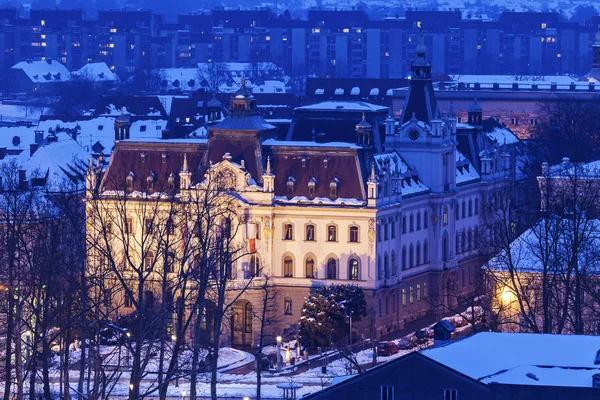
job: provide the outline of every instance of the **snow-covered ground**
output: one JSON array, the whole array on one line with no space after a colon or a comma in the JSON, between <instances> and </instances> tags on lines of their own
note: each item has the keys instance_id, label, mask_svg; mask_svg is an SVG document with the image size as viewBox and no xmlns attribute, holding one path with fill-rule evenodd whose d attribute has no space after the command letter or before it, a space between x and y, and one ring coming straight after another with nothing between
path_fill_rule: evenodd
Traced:
<instances>
[{"instance_id":1,"label":"snow-covered ground","mask_svg":"<svg viewBox=\"0 0 600 400\"><path fill-rule=\"evenodd\" d=\"M299 383L304 386L297 391L299 397L314 392L343 380L357 373L356 369L351 362L343 358L334 361L316 360L320 355L309 353L309 362L300 358L295 367L287 364L282 372L270 371L263 372L261 393L264 398L281 398L282 390L276 385L288 383ZM246 396L252 398L256 392L257 375L254 369L254 355L240 350L224 347L219 351L217 392L219 397L228 398L242 398ZM121 348L120 354L118 346L100 346L100 353L114 364L119 363L119 353L122 366L128 365L126 348ZM129 388L129 372L122 372L115 380L115 386L110 396L126 396ZM363 371L371 367L373 352L367 345L365 349L351 356ZM147 369L148 373L141 384L142 393L152 387L156 386L157 361L153 359L149 364ZM413 351L422 350L433 346L433 339L428 338L425 343L419 344L408 350L401 350L396 354L386 357L377 356L377 362L380 363L395 359ZM184 397L190 390L189 380L181 378L177 385L171 383L168 394L172 397ZM210 397L210 373L200 374L197 390L200 396ZM460 315L447 318L457 327L455 331L459 336L469 332L471 325L464 321ZM288 356L287 349L290 348L289 357L298 357L297 340L282 343L281 352L284 362ZM78 362L80 358L80 351L77 345L72 345L72 363ZM276 353L277 347L273 345L262 348L266 355ZM185 351L181 358L183 370L189 359L190 353ZM59 376L58 369L54 369L52 377L57 390ZM411 333L402 338L393 341L397 343L404 342L415 334ZM74 370L71 373L72 382L77 382L78 372ZM57 356L54 361L54 366L59 365ZM248 366L241 371L236 369L243 366ZM325 354L334 355L334 350ZM475 313L481 313L479 306ZM425 329L431 331L432 325ZM326 371L321 370L326 365ZM300 374L297 368L302 368Z\"/></svg>"}]
</instances>

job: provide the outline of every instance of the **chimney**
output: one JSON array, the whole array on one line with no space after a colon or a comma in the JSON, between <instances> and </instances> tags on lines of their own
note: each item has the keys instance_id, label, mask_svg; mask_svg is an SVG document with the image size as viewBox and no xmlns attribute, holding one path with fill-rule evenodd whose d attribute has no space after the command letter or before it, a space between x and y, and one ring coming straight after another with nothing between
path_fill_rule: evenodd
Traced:
<instances>
[{"instance_id":1,"label":"chimney","mask_svg":"<svg viewBox=\"0 0 600 400\"><path fill-rule=\"evenodd\" d=\"M519 89L519 86L517 82L514 82L512 85L512 90L516 90L515 91Z\"/></svg>"},{"instance_id":2,"label":"chimney","mask_svg":"<svg viewBox=\"0 0 600 400\"><path fill-rule=\"evenodd\" d=\"M574 82L571 82L569 89L570 91L574 91L576 90L576 86Z\"/></svg>"},{"instance_id":3,"label":"chimney","mask_svg":"<svg viewBox=\"0 0 600 400\"><path fill-rule=\"evenodd\" d=\"M589 82L589 86L588 89L590 92L594 92L595 90L595 83L593 82Z\"/></svg>"},{"instance_id":4,"label":"chimney","mask_svg":"<svg viewBox=\"0 0 600 400\"><path fill-rule=\"evenodd\" d=\"M480 83L478 82L477 81L474 85L474 90L480 90Z\"/></svg>"},{"instance_id":5,"label":"chimney","mask_svg":"<svg viewBox=\"0 0 600 400\"><path fill-rule=\"evenodd\" d=\"M493 82L493 90L499 90L499 83L495 82L494 84Z\"/></svg>"},{"instance_id":6,"label":"chimney","mask_svg":"<svg viewBox=\"0 0 600 400\"><path fill-rule=\"evenodd\" d=\"M37 144L41 143L43 139L44 131L42 130L35 130L35 143Z\"/></svg>"},{"instance_id":7,"label":"chimney","mask_svg":"<svg viewBox=\"0 0 600 400\"><path fill-rule=\"evenodd\" d=\"M557 83L555 82L551 82L551 91L556 91L557 89Z\"/></svg>"},{"instance_id":8,"label":"chimney","mask_svg":"<svg viewBox=\"0 0 600 400\"><path fill-rule=\"evenodd\" d=\"M47 58L46 60L47 64L52 64L52 59L51 58Z\"/></svg>"},{"instance_id":9,"label":"chimney","mask_svg":"<svg viewBox=\"0 0 600 400\"><path fill-rule=\"evenodd\" d=\"M34 144L30 144L30 157L34 155L33 154L37 151L39 145L36 143L32 143Z\"/></svg>"},{"instance_id":10,"label":"chimney","mask_svg":"<svg viewBox=\"0 0 600 400\"><path fill-rule=\"evenodd\" d=\"M57 142L58 139L56 135L54 134L52 134L47 137L47 139L48 143Z\"/></svg>"},{"instance_id":11,"label":"chimney","mask_svg":"<svg viewBox=\"0 0 600 400\"><path fill-rule=\"evenodd\" d=\"M161 131L161 139L165 140L170 138L170 131L166 129L165 129Z\"/></svg>"},{"instance_id":12,"label":"chimney","mask_svg":"<svg viewBox=\"0 0 600 400\"><path fill-rule=\"evenodd\" d=\"M533 92L534 91L537 91L538 89L538 85L536 84L532 84L531 88Z\"/></svg>"}]
</instances>

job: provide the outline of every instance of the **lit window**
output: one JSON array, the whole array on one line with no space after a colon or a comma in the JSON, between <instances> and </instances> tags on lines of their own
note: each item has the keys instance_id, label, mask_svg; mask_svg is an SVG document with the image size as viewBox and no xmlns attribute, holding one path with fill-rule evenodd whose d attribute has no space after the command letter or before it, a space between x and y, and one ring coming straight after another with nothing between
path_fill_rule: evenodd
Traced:
<instances>
[{"instance_id":1,"label":"lit window","mask_svg":"<svg viewBox=\"0 0 600 400\"><path fill-rule=\"evenodd\" d=\"M284 277L293 277L293 261L291 257L288 256L284 258L284 271L283 273Z\"/></svg>"}]
</instances>

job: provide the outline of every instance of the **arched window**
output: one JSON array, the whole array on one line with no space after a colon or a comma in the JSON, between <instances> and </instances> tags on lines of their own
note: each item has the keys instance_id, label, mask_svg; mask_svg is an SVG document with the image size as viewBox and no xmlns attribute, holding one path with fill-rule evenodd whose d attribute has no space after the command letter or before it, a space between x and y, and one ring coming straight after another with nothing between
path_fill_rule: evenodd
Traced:
<instances>
[{"instance_id":1,"label":"arched window","mask_svg":"<svg viewBox=\"0 0 600 400\"><path fill-rule=\"evenodd\" d=\"M412 268L414 265L414 249L412 243L409 248L409 268Z\"/></svg>"},{"instance_id":2,"label":"arched window","mask_svg":"<svg viewBox=\"0 0 600 400\"><path fill-rule=\"evenodd\" d=\"M424 263L428 263L429 261L428 246L428 242L425 240L423 244L423 261Z\"/></svg>"},{"instance_id":3,"label":"arched window","mask_svg":"<svg viewBox=\"0 0 600 400\"><path fill-rule=\"evenodd\" d=\"M284 269L283 267L284 273L284 277L293 277L293 260L290 256L286 256L284 259Z\"/></svg>"},{"instance_id":4,"label":"arched window","mask_svg":"<svg viewBox=\"0 0 600 400\"><path fill-rule=\"evenodd\" d=\"M249 302L247 302L244 308L244 318L245 332L247 333L251 333L252 331L253 319L253 315L252 304Z\"/></svg>"},{"instance_id":5,"label":"arched window","mask_svg":"<svg viewBox=\"0 0 600 400\"><path fill-rule=\"evenodd\" d=\"M466 216L466 203L464 199L462 202L462 205L461 214L464 219Z\"/></svg>"},{"instance_id":6,"label":"arched window","mask_svg":"<svg viewBox=\"0 0 600 400\"><path fill-rule=\"evenodd\" d=\"M329 258L327 262L327 279L337 279L337 263L336 259L332 258Z\"/></svg>"},{"instance_id":7,"label":"arched window","mask_svg":"<svg viewBox=\"0 0 600 400\"><path fill-rule=\"evenodd\" d=\"M283 240L293 240L293 225L289 223L283 225Z\"/></svg>"},{"instance_id":8,"label":"arched window","mask_svg":"<svg viewBox=\"0 0 600 400\"><path fill-rule=\"evenodd\" d=\"M381 256L378 256L377 267L377 279L382 279L383 277L383 268Z\"/></svg>"},{"instance_id":9,"label":"arched window","mask_svg":"<svg viewBox=\"0 0 600 400\"><path fill-rule=\"evenodd\" d=\"M472 199L469 199L468 204L468 215L471 216L473 215L473 203Z\"/></svg>"},{"instance_id":10,"label":"arched window","mask_svg":"<svg viewBox=\"0 0 600 400\"><path fill-rule=\"evenodd\" d=\"M448 261L449 257L449 249L448 236L447 232L444 232L443 238L442 241L442 257L443 261Z\"/></svg>"},{"instance_id":11,"label":"arched window","mask_svg":"<svg viewBox=\"0 0 600 400\"><path fill-rule=\"evenodd\" d=\"M444 208L443 211L443 225L447 225L448 223L448 212L447 208Z\"/></svg>"},{"instance_id":12,"label":"arched window","mask_svg":"<svg viewBox=\"0 0 600 400\"><path fill-rule=\"evenodd\" d=\"M421 230L421 214L422 213L418 212L416 218L416 227L417 231L420 230Z\"/></svg>"},{"instance_id":13,"label":"arched window","mask_svg":"<svg viewBox=\"0 0 600 400\"><path fill-rule=\"evenodd\" d=\"M358 280L360 279L359 266L358 260L353 258L349 260L349 273L348 275L350 280Z\"/></svg>"},{"instance_id":14,"label":"arched window","mask_svg":"<svg viewBox=\"0 0 600 400\"><path fill-rule=\"evenodd\" d=\"M421 265L421 245L419 241L416 246L416 264L417 266Z\"/></svg>"},{"instance_id":15,"label":"arched window","mask_svg":"<svg viewBox=\"0 0 600 400\"><path fill-rule=\"evenodd\" d=\"M465 231L463 229L463 231L461 234L461 248L463 252L468 250L468 245Z\"/></svg>"},{"instance_id":16,"label":"arched window","mask_svg":"<svg viewBox=\"0 0 600 400\"><path fill-rule=\"evenodd\" d=\"M410 232L414 231L414 216L412 213L409 218L409 230Z\"/></svg>"},{"instance_id":17,"label":"arched window","mask_svg":"<svg viewBox=\"0 0 600 400\"><path fill-rule=\"evenodd\" d=\"M456 232L455 243L456 251L455 249L456 254L459 254L461 252L460 247L460 233L458 232Z\"/></svg>"},{"instance_id":18,"label":"arched window","mask_svg":"<svg viewBox=\"0 0 600 400\"><path fill-rule=\"evenodd\" d=\"M385 278L389 278L391 275L389 264L388 254L386 253L385 252L384 259L384 266Z\"/></svg>"},{"instance_id":19,"label":"arched window","mask_svg":"<svg viewBox=\"0 0 600 400\"><path fill-rule=\"evenodd\" d=\"M405 245L402 250L402 270L406 270L407 268L407 251Z\"/></svg>"},{"instance_id":20,"label":"arched window","mask_svg":"<svg viewBox=\"0 0 600 400\"><path fill-rule=\"evenodd\" d=\"M337 240L337 227L334 225L328 225L327 230L327 241L332 242L336 242Z\"/></svg>"},{"instance_id":21,"label":"arched window","mask_svg":"<svg viewBox=\"0 0 600 400\"><path fill-rule=\"evenodd\" d=\"M314 266L315 268L315 262L313 258L309 257L310 258L307 258L305 262L306 278L315 278L315 271Z\"/></svg>"},{"instance_id":22,"label":"arched window","mask_svg":"<svg viewBox=\"0 0 600 400\"><path fill-rule=\"evenodd\" d=\"M390 262L391 266L391 272L392 276L396 276L397 274L397 269L395 252L393 250L391 253L391 258Z\"/></svg>"}]
</instances>

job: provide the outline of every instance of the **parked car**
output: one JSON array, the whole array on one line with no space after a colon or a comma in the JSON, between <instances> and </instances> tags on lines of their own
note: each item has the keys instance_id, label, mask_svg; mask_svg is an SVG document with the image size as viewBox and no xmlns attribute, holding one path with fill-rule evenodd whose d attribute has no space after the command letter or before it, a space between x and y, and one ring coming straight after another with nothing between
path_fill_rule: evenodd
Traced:
<instances>
[{"instance_id":1,"label":"parked car","mask_svg":"<svg viewBox=\"0 0 600 400\"><path fill-rule=\"evenodd\" d=\"M397 345L393 342L382 342L377 345L377 355L380 356L390 356L399 352L399 349Z\"/></svg>"},{"instance_id":2,"label":"parked car","mask_svg":"<svg viewBox=\"0 0 600 400\"><path fill-rule=\"evenodd\" d=\"M400 340L397 345L400 350L408 350L414 347L418 344L418 340L416 336L414 335L410 335L412 336L405 337Z\"/></svg>"},{"instance_id":3,"label":"parked car","mask_svg":"<svg viewBox=\"0 0 600 400\"><path fill-rule=\"evenodd\" d=\"M115 345L122 344L126 337L127 329L121 328L112 324L107 324L104 328L100 330L99 335L99 340L100 344L105 345Z\"/></svg>"}]
</instances>

